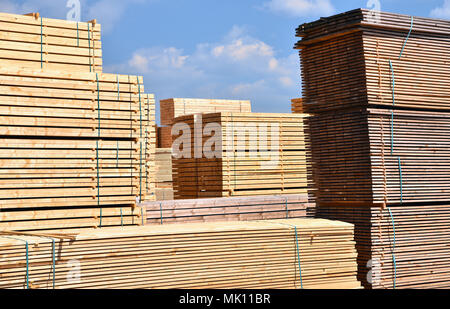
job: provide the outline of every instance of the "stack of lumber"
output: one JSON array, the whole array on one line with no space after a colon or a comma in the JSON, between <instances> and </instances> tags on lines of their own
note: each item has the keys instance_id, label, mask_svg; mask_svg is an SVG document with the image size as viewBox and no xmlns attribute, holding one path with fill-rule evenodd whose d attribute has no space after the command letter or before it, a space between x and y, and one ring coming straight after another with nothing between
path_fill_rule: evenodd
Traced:
<instances>
[{"instance_id":1,"label":"stack of lumber","mask_svg":"<svg viewBox=\"0 0 450 309\"><path fill-rule=\"evenodd\" d=\"M262 220L292 218L303 218L313 216L314 212L314 205L309 203L306 194L300 194L298 195L286 195L235 197L204 199L199 199L177 200L146 203L141 204L146 210L147 224L165 224L178 223L201 222L224 221L239 221Z\"/></svg>"},{"instance_id":2,"label":"stack of lumber","mask_svg":"<svg viewBox=\"0 0 450 309\"><path fill-rule=\"evenodd\" d=\"M355 225L355 238L357 243L359 272L358 279L366 286L370 286L369 279L373 288L391 289L396 288L421 289L428 288L450 288L449 262L450 258L449 242L450 204L399 205L384 209L377 206L369 207L365 204L343 205L336 207L336 203L319 207L316 214L320 217L329 218L349 222ZM392 217L395 222L395 232L392 223Z\"/></svg>"},{"instance_id":3,"label":"stack of lumber","mask_svg":"<svg viewBox=\"0 0 450 309\"><path fill-rule=\"evenodd\" d=\"M174 122L175 118L186 115L190 115L200 113L215 113L219 112L242 113L251 113L251 101L233 100L205 99L179 98L172 98L170 99L160 100L160 111L161 123L162 125L171 126Z\"/></svg>"},{"instance_id":4,"label":"stack of lumber","mask_svg":"<svg viewBox=\"0 0 450 309\"><path fill-rule=\"evenodd\" d=\"M302 114L303 112L303 99L301 98L291 99L291 109L292 113L298 113Z\"/></svg>"},{"instance_id":5,"label":"stack of lumber","mask_svg":"<svg viewBox=\"0 0 450 309\"><path fill-rule=\"evenodd\" d=\"M158 142L157 141L158 148L171 148L172 146L172 135L171 131L172 127L170 126L158 126L157 130L158 130L157 136Z\"/></svg>"},{"instance_id":6,"label":"stack of lumber","mask_svg":"<svg viewBox=\"0 0 450 309\"><path fill-rule=\"evenodd\" d=\"M174 195L173 192L172 164L172 148L157 148L156 151L155 160L154 160L156 168L155 178L156 186L156 201L173 200Z\"/></svg>"},{"instance_id":7,"label":"stack of lumber","mask_svg":"<svg viewBox=\"0 0 450 309\"><path fill-rule=\"evenodd\" d=\"M339 288L360 288L360 284L356 279L356 254L352 224L316 219L290 219L258 222L227 222L219 225L212 223L172 225L120 228L107 228L99 230L83 231L74 236L51 235L44 237L17 235L1 235L0 240L0 254L3 260L0 288L71 289L94 288L112 289L123 288L175 288L188 289L211 288L249 289L260 288L283 288L287 289L308 288L322 289Z\"/></svg>"},{"instance_id":8,"label":"stack of lumber","mask_svg":"<svg viewBox=\"0 0 450 309\"><path fill-rule=\"evenodd\" d=\"M88 23L42 18L36 13L28 16L0 13L0 67L15 67L69 71L102 72L101 26L94 21Z\"/></svg>"},{"instance_id":9,"label":"stack of lumber","mask_svg":"<svg viewBox=\"0 0 450 309\"><path fill-rule=\"evenodd\" d=\"M359 9L314 22L302 25L297 30L297 36L304 38L295 45L301 52L304 113L320 113L333 110L372 106L412 108L420 109L424 108L437 110L450 108L450 100L447 87L450 82L448 63L448 56L450 52L450 21L418 17L414 17L410 36L406 41L411 25L411 16L381 12L379 21L375 20L370 10ZM393 102L393 76L395 80L395 102Z\"/></svg>"},{"instance_id":10,"label":"stack of lumber","mask_svg":"<svg viewBox=\"0 0 450 309\"><path fill-rule=\"evenodd\" d=\"M380 12L379 19L367 10L359 9L300 26L296 33L303 38L296 46L301 50L304 112L312 115L305 123L305 129L311 201L317 202L317 211L321 217L356 223L355 234L359 256L359 277L365 287L380 288L399 288L448 287L450 276L448 269L449 247L438 241L448 227L450 194L449 186L450 170L449 150L450 100L448 57L450 53L450 21L416 17ZM371 263L381 263L381 275L371 282L364 279L367 275L367 262L372 259ZM396 256L396 264L391 258Z\"/></svg>"},{"instance_id":11,"label":"stack of lumber","mask_svg":"<svg viewBox=\"0 0 450 309\"><path fill-rule=\"evenodd\" d=\"M285 114L231 113L214 113L210 114L183 116L177 118L175 127L187 130L180 130L178 135L174 136L174 146L173 171L175 198L179 199L280 194L299 194L306 193L307 181L307 174L305 152L305 143L303 133L303 115ZM190 135L184 132L191 131Z\"/></svg>"},{"instance_id":12,"label":"stack of lumber","mask_svg":"<svg viewBox=\"0 0 450 309\"><path fill-rule=\"evenodd\" d=\"M145 122L144 132L145 134L145 155L141 164L145 165L145 193L142 200L149 201L154 201L156 198L156 160L157 138L157 128L155 120L155 100L153 94L147 94L143 96L147 110L146 109L146 113L147 118Z\"/></svg>"},{"instance_id":13,"label":"stack of lumber","mask_svg":"<svg viewBox=\"0 0 450 309\"><path fill-rule=\"evenodd\" d=\"M28 68L4 67L0 69L0 108L1 112L0 137L0 176L1 230L29 231L34 230L86 228L125 225L134 225L141 214L136 212L136 199L145 199L147 182L151 181L153 168L146 161L146 156L155 142L146 143L147 129L154 120L154 95L145 95L141 77L99 73L38 70ZM154 141L154 130L147 135Z\"/></svg>"}]
</instances>

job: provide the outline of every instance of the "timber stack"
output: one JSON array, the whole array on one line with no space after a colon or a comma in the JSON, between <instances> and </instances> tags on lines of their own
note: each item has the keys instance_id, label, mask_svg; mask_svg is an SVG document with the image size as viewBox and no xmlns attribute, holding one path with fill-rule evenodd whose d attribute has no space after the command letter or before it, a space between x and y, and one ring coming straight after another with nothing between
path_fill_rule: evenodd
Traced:
<instances>
[{"instance_id":1,"label":"timber stack","mask_svg":"<svg viewBox=\"0 0 450 309\"><path fill-rule=\"evenodd\" d=\"M162 127L158 128L160 148L171 148L173 140L171 130L176 118L187 115L191 115L201 113L215 113L219 112L242 113L251 113L251 102L244 100L205 99L191 98L169 98L171 99L160 100L160 119Z\"/></svg>"},{"instance_id":2,"label":"timber stack","mask_svg":"<svg viewBox=\"0 0 450 309\"><path fill-rule=\"evenodd\" d=\"M450 21L416 17L359 9L299 26L296 35L303 38L295 46L300 50L303 81L303 112L311 114L306 123L310 194L311 200L317 202L317 216L354 223L358 251L359 277L365 287L380 288L450 288L450 271L447 265L450 257L449 240L450 204L450 147L450 70L448 64L450 52ZM366 278L371 266L372 282Z\"/></svg>"},{"instance_id":3,"label":"timber stack","mask_svg":"<svg viewBox=\"0 0 450 309\"><path fill-rule=\"evenodd\" d=\"M295 289L299 288L322 289L356 289L362 286L356 279L357 268L353 226L347 223L317 219L287 219L268 221L209 223L195 224L155 225L143 227L111 228L81 231L75 235L52 235L44 237L11 234L0 237L0 255L3 259L0 280L0 289L12 288L67 289L156 289L237 289L274 288ZM80 272L73 277L75 265Z\"/></svg>"},{"instance_id":4,"label":"timber stack","mask_svg":"<svg viewBox=\"0 0 450 309\"><path fill-rule=\"evenodd\" d=\"M150 184L153 167L145 160L151 157L154 146L154 96L144 92L143 79L139 76L108 74L101 72L100 28L99 24L37 18L38 14L27 16L0 14L2 48L27 48L14 41L29 39L30 53L13 52L18 57L0 56L0 108L1 112L0 141L0 230L28 231L59 230L75 230L82 228L135 225L142 222L142 210L136 207L136 200L144 200ZM37 37L43 40L42 48L37 51L30 44L36 44ZM68 52L53 55L55 49Z\"/></svg>"},{"instance_id":5,"label":"timber stack","mask_svg":"<svg viewBox=\"0 0 450 309\"><path fill-rule=\"evenodd\" d=\"M173 192L172 164L172 148L157 148L155 158L154 160L156 168L155 176L156 188L156 201L173 200L174 195Z\"/></svg>"},{"instance_id":6,"label":"timber stack","mask_svg":"<svg viewBox=\"0 0 450 309\"><path fill-rule=\"evenodd\" d=\"M175 199L182 199L279 194L303 194L307 192L307 175L305 152L305 142L303 134L303 115L286 114L242 113L213 113L184 116L176 118L174 126L179 135L174 135L173 179L174 183ZM186 131L193 133L186 135Z\"/></svg>"}]
</instances>

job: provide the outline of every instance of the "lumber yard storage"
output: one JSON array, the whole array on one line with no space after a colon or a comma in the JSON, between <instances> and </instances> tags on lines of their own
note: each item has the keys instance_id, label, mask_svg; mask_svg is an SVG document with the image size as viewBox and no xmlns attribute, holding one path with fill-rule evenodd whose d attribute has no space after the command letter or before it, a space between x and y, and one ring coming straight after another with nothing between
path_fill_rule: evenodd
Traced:
<instances>
[{"instance_id":1,"label":"lumber yard storage","mask_svg":"<svg viewBox=\"0 0 450 309\"><path fill-rule=\"evenodd\" d=\"M303 115L269 114L251 114L250 101L225 102L218 100L183 102L183 114L201 112L234 112L205 115L207 119L219 121L227 126L238 126L245 121L268 121L278 125L282 147L273 150L279 160L272 166L267 165L268 158L263 156L257 162L236 160L236 154L225 159L242 168L225 170L244 173L227 174L235 179L233 186L227 185L225 192L246 191L244 184L253 191L240 193L246 197L155 202L157 161L156 154L155 96L145 91L143 76L102 73L101 25L95 22L81 23L43 18L36 13L25 16L0 13L0 106L2 121L0 128L0 289L172 288L362 288L357 278L357 256L353 224L314 218L314 205L308 202L306 186L305 144L303 134ZM210 194L198 194L187 184L188 191L198 196L222 196L224 191L216 189L220 180L206 179L213 184ZM169 176L162 165L158 165L160 183L170 182ZM160 151L161 161L169 162L171 151ZM196 175L186 175L196 184L208 174ZM258 176L254 164L268 167ZM79 266L79 275L72 276L73 262ZM259 185L255 175L264 180L265 186ZM213 161L212 169L224 168ZM172 117L179 116L175 108ZM209 110L204 102L214 109Z\"/></svg>"},{"instance_id":2,"label":"lumber yard storage","mask_svg":"<svg viewBox=\"0 0 450 309\"><path fill-rule=\"evenodd\" d=\"M300 51L303 81L303 112L312 115L305 121L310 199L316 203L317 216L354 223L358 251L359 279L366 288L450 288L449 247L450 197L449 180L450 176L449 153L450 79L448 61L450 53L450 21L415 17L381 12L379 20L374 20L369 10L359 9L302 25L297 30L297 36L302 38L296 46ZM373 275L369 283L367 275L369 265Z\"/></svg>"}]
</instances>

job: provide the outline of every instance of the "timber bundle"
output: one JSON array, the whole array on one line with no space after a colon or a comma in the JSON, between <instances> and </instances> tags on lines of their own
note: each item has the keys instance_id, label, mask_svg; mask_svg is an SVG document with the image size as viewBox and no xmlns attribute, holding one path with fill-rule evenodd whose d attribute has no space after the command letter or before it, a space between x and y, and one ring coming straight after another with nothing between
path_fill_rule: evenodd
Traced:
<instances>
[{"instance_id":1,"label":"timber bundle","mask_svg":"<svg viewBox=\"0 0 450 309\"><path fill-rule=\"evenodd\" d=\"M295 47L300 49L303 81L303 112L311 114L306 123L310 197L317 202L317 212L321 217L341 220L357 224L355 234L359 256L359 278L365 287L390 288L450 287L450 272L448 268L450 253L448 237L450 189L449 129L450 125L450 73L448 63L450 52L450 21L416 17L359 9L299 26L296 35L303 38ZM370 283L366 280L369 263L373 277Z\"/></svg>"},{"instance_id":2,"label":"timber bundle","mask_svg":"<svg viewBox=\"0 0 450 309\"><path fill-rule=\"evenodd\" d=\"M211 288L233 289L240 288L361 288L360 283L356 280L357 266L352 224L316 219L290 219L269 221L209 223L119 228L108 228L84 231L74 236L53 236L42 237L17 235L0 237L0 256L4 257L1 265L0 288L108 288L179 288L188 289Z\"/></svg>"},{"instance_id":3,"label":"timber bundle","mask_svg":"<svg viewBox=\"0 0 450 309\"><path fill-rule=\"evenodd\" d=\"M100 25L93 22L81 23L39 18L36 13L32 16L21 16L1 13L0 18L0 64L0 109L2 121L0 125L0 230L29 231L58 230L142 224L142 209L136 207L136 200L144 200L155 186L151 184L154 167L150 162L154 154L154 95L144 93L143 77L101 73ZM40 49L35 49L39 42L39 35L42 40ZM30 52L21 52L14 50L25 49Z\"/></svg>"},{"instance_id":4,"label":"timber bundle","mask_svg":"<svg viewBox=\"0 0 450 309\"><path fill-rule=\"evenodd\" d=\"M211 113L177 117L175 123L189 126L191 134L186 136L181 129L179 134L174 136L173 180L176 199L258 195L279 194L301 194L306 193L307 180L306 170L305 143L303 133L303 115L259 113ZM207 131L214 126L218 126L215 130ZM185 145L194 145L189 148Z\"/></svg>"}]
</instances>

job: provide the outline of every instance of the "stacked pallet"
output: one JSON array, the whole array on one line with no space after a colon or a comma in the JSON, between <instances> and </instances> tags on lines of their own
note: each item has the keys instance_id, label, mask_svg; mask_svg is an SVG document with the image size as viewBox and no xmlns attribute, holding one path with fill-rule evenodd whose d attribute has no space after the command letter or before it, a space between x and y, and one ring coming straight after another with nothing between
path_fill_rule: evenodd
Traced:
<instances>
[{"instance_id":1,"label":"stacked pallet","mask_svg":"<svg viewBox=\"0 0 450 309\"><path fill-rule=\"evenodd\" d=\"M297 113L302 114L303 112L303 99L301 98L291 99L291 109L292 113Z\"/></svg>"},{"instance_id":2,"label":"stacked pallet","mask_svg":"<svg viewBox=\"0 0 450 309\"><path fill-rule=\"evenodd\" d=\"M157 148L156 151L155 160L154 160L156 168L155 178L156 186L156 200L159 201L169 200L173 200L173 189L172 166L172 148Z\"/></svg>"},{"instance_id":3,"label":"stacked pallet","mask_svg":"<svg viewBox=\"0 0 450 309\"><path fill-rule=\"evenodd\" d=\"M15 67L69 71L102 72L101 26L94 21L88 23L51 19L39 17L39 13L28 16L0 13L0 67Z\"/></svg>"},{"instance_id":4,"label":"stacked pallet","mask_svg":"<svg viewBox=\"0 0 450 309\"><path fill-rule=\"evenodd\" d=\"M229 222L219 225L212 223L138 227L125 229L111 228L81 232L75 236L51 235L44 237L17 235L0 237L0 254L3 258L0 288L33 288L37 289L92 288L178 288L187 289L210 288L286 288L290 289L301 288L360 288L360 284L356 279L356 254L352 224L316 219L291 219L285 220L250 222Z\"/></svg>"},{"instance_id":5,"label":"stacked pallet","mask_svg":"<svg viewBox=\"0 0 450 309\"><path fill-rule=\"evenodd\" d=\"M307 180L304 137L302 133L303 129L303 115L283 114L227 113L208 114L184 116L177 118L174 127L179 134L174 136L174 146L173 171L175 198L179 199L238 196L281 194L299 194L306 193Z\"/></svg>"},{"instance_id":6,"label":"stacked pallet","mask_svg":"<svg viewBox=\"0 0 450 309\"><path fill-rule=\"evenodd\" d=\"M301 218L312 217L314 213L314 205L309 203L306 194L292 195L255 196L243 197L235 197L204 199L177 200L145 203L141 205L146 208L146 214L147 224L165 224L178 223L228 221L239 221L262 220L292 218Z\"/></svg>"},{"instance_id":7,"label":"stacked pallet","mask_svg":"<svg viewBox=\"0 0 450 309\"><path fill-rule=\"evenodd\" d=\"M160 100L160 105L161 125L170 126L174 123L175 118L186 115L190 115L200 113L215 113L219 112L242 113L251 113L251 101L233 100L203 99L177 98L170 98L172 99Z\"/></svg>"},{"instance_id":8,"label":"stacked pallet","mask_svg":"<svg viewBox=\"0 0 450 309\"><path fill-rule=\"evenodd\" d=\"M447 205L450 200L449 179L450 174L449 145L450 114L448 60L450 53L450 21L413 17L381 12L375 21L371 11L359 9L298 27L297 35L304 37L297 45L301 50L305 112L313 114L306 122L306 136L310 171L309 178L311 199L317 202L317 212L322 218L338 219L356 224L356 237L359 256L359 277L365 287L380 288L450 287L450 273L447 262L450 250L438 240L444 233L450 219ZM376 274L371 281L367 280L367 264L370 260Z\"/></svg>"}]
</instances>

